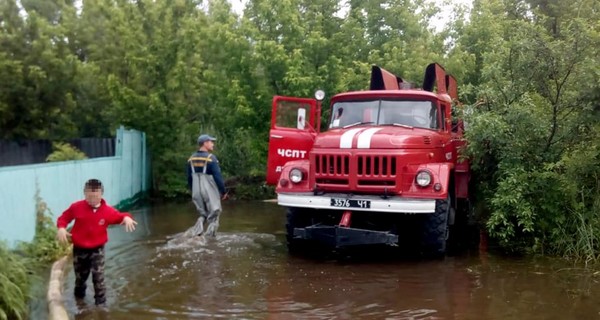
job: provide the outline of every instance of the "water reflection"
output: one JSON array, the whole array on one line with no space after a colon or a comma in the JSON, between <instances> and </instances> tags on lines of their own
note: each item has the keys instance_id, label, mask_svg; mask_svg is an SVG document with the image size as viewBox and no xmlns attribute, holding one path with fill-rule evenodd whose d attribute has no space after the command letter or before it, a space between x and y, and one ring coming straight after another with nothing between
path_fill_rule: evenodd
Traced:
<instances>
[{"instance_id":1,"label":"water reflection","mask_svg":"<svg viewBox=\"0 0 600 320\"><path fill-rule=\"evenodd\" d=\"M197 239L180 244L169 243L166 237L185 230L197 220L193 207L189 204L161 206L133 212L141 227L131 235L118 229L110 229L110 241L107 247L106 283L109 288L107 311L93 307L83 308L76 306L72 298L73 276L71 271L65 283L65 301L68 311L77 319L390 319L588 319L599 318L600 307L596 304L600 293L595 285L599 276L567 268L558 261L546 259L514 260L491 255L465 254L440 260L388 259L338 260L312 259L288 256L284 243L284 212L274 204L250 202L226 202L217 239ZM88 294L88 305L93 303L91 290ZM394 254L389 251L382 251L377 254Z\"/></svg>"}]
</instances>

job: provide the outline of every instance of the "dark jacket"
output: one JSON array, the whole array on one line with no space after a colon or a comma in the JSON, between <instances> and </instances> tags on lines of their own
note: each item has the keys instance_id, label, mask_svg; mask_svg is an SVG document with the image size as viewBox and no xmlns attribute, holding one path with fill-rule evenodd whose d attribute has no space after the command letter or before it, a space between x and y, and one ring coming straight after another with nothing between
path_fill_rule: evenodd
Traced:
<instances>
[{"instance_id":1,"label":"dark jacket","mask_svg":"<svg viewBox=\"0 0 600 320\"><path fill-rule=\"evenodd\" d=\"M188 159L187 168L188 187L191 191L192 185L192 181L191 168L190 163L192 163L194 168L194 172L203 172L205 164L207 166L206 170L206 174L212 175L218 188L221 195L225 195L226 191L224 184L224 181L222 177L218 159L215 155L205 151L197 151Z\"/></svg>"}]
</instances>

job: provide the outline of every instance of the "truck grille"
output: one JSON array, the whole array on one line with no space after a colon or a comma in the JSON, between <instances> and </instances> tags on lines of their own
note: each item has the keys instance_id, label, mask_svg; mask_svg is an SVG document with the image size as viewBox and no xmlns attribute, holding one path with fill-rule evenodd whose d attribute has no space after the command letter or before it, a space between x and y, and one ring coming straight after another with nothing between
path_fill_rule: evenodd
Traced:
<instances>
[{"instance_id":1,"label":"truck grille","mask_svg":"<svg viewBox=\"0 0 600 320\"><path fill-rule=\"evenodd\" d=\"M315 164L315 170L316 174L327 175L349 175L349 163L350 155L316 155Z\"/></svg>"},{"instance_id":2,"label":"truck grille","mask_svg":"<svg viewBox=\"0 0 600 320\"><path fill-rule=\"evenodd\" d=\"M390 188L396 186L397 159L395 155L352 155L348 154L340 155L328 155L314 154L315 180L317 184L323 185L348 186L351 190L351 181L354 181L356 187L360 188L361 186Z\"/></svg>"},{"instance_id":3,"label":"truck grille","mask_svg":"<svg viewBox=\"0 0 600 320\"><path fill-rule=\"evenodd\" d=\"M362 156L358 155L357 158L357 176L376 176L378 177L395 176L396 168L396 158L392 156Z\"/></svg>"}]
</instances>

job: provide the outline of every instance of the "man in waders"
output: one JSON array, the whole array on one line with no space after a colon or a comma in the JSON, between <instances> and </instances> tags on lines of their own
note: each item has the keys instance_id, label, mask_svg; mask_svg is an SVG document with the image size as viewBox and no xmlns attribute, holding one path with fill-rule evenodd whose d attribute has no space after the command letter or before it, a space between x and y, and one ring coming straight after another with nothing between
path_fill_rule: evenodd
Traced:
<instances>
[{"instance_id":1,"label":"man in waders","mask_svg":"<svg viewBox=\"0 0 600 320\"><path fill-rule=\"evenodd\" d=\"M207 134L203 134L198 137L198 143L199 149L192 155L188 161L187 171L188 175L188 185L192 194L192 200L200 216L195 225L185 233L189 236L197 236L205 234L215 237L219 224L219 216L222 210L221 200L227 200L227 195L218 160L216 156L211 153L213 151L215 138ZM207 223L207 227L204 231L204 223Z\"/></svg>"}]
</instances>

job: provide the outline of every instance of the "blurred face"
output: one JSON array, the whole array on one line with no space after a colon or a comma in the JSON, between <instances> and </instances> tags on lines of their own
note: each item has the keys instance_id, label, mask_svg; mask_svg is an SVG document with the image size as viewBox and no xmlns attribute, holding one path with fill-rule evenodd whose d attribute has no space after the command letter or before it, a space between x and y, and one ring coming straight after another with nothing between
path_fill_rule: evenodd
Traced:
<instances>
[{"instance_id":1,"label":"blurred face","mask_svg":"<svg viewBox=\"0 0 600 320\"><path fill-rule=\"evenodd\" d=\"M214 142L212 141L206 141L205 143L204 141L203 148L210 152L213 151L214 147Z\"/></svg>"},{"instance_id":2,"label":"blurred face","mask_svg":"<svg viewBox=\"0 0 600 320\"><path fill-rule=\"evenodd\" d=\"M85 200L87 201L89 205L95 207L99 205L101 201L103 193L101 188L94 189L88 188L87 187L84 191Z\"/></svg>"}]
</instances>

